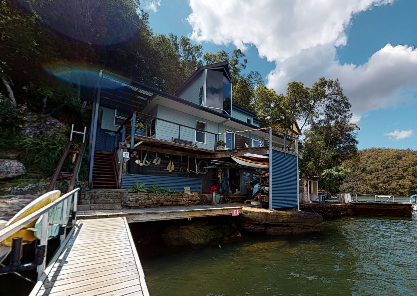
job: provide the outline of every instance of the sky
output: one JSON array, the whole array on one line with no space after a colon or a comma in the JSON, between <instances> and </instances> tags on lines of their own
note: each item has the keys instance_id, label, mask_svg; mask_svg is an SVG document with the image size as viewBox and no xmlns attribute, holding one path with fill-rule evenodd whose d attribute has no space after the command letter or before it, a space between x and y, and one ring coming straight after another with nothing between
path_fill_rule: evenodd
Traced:
<instances>
[{"instance_id":1,"label":"sky","mask_svg":"<svg viewBox=\"0 0 417 296\"><path fill-rule=\"evenodd\" d=\"M339 79L345 93L352 105L352 121L359 125L360 129L358 133L359 149L375 147L417 150L417 19L415 15L417 8L417 1L413 0L214 0L141 0L141 7L149 13L150 28L157 34L173 33L179 36L188 36L194 43L202 44L204 52L216 52L223 49L230 53L238 47L244 51L248 60L248 71L255 70L261 73L267 86L279 93L285 93L287 84L292 81L300 81L309 87L321 77Z\"/></svg>"}]
</instances>

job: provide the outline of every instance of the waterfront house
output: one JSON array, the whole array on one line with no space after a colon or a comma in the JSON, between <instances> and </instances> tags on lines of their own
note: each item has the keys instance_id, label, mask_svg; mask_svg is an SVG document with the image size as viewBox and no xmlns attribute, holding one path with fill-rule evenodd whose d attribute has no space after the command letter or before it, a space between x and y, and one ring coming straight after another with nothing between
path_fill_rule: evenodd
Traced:
<instances>
[{"instance_id":1,"label":"waterfront house","mask_svg":"<svg viewBox=\"0 0 417 296\"><path fill-rule=\"evenodd\" d=\"M260 199L271 208L281 208L296 207L298 203L298 174L297 141L294 132L275 131L270 128L260 128L261 121L252 112L233 103L231 76L228 61L200 68L172 95L134 81L127 80L107 71L100 71L97 91L89 99L93 104L92 118L89 147L89 188L128 188L137 183L149 186L153 184L166 190L210 193L214 191L227 196L247 194L247 183L254 180L261 184ZM262 167L255 165L260 161L256 156L264 156L269 165Z\"/></svg>"}]
</instances>

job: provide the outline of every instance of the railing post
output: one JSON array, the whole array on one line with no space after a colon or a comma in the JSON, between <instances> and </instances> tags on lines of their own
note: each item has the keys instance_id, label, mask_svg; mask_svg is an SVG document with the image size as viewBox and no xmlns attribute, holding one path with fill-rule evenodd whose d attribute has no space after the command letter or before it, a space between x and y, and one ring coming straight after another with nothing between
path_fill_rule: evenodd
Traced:
<instances>
[{"instance_id":1,"label":"railing post","mask_svg":"<svg viewBox=\"0 0 417 296\"><path fill-rule=\"evenodd\" d=\"M132 117L131 126L131 137L130 148L132 151L134 147L135 133L136 117L136 112L134 112Z\"/></svg>"},{"instance_id":2,"label":"railing post","mask_svg":"<svg viewBox=\"0 0 417 296\"><path fill-rule=\"evenodd\" d=\"M286 134L284 134L284 151L286 151Z\"/></svg>"},{"instance_id":3,"label":"railing post","mask_svg":"<svg viewBox=\"0 0 417 296\"><path fill-rule=\"evenodd\" d=\"M235 140L234 142L235 137L235 133L232 133L231 144L231 155L233 155L233 153L235 145Z\"/></svg>"},{"instance_id":4,"label":"railing post","mask_svg":"<svg viewBox=\"0 0 417 296\"><path fill-rule=\"evenodd\" d=\"M122 132L122 142L125 142L126 134L126 127L127 126L123 125Z\"/></svg>"},{"instance_id":5,"label":"railing post","mask_svg":"<svg viewBox=\"0 0 417 296\"><path fill-rule=\"evenodd\" d=\"M75 226L76 220L77 207L78 197L78 192L80 191L78 191L74 193L73 200L73 204L72 221L72 225Z\"/></svg>"},{"instance_id":6,"label":"railing post","mask_svg":"<svg viewBox=\"0 0 417 296\"><path fill-rule=\"evenodd\" d=\"M62 227L66 225L68 221L67 213L68 207L68 202L71 200L69 199L63 201L62 214L62 218L60 222L60 227ZM62 244L65 239L65 230L64 233L60 235L60 243Z\"/></svg>"},{"instance_id":7,"label":"railing post","mask_svg":"<svg viewBox=\"0 0 417 296\"><path fill-rule=\"evenodd\" d=\"M179 126L178 137L178 144L182 143L181 142L181 125L177 125Z\"/></svg>"},{"instance_id":8,"label":"railing post","mask_svg":"<svg viewBox=\"0 0 417 296\"><path fill-rule=\"evenodd\" d=\"M48 232L49 224L48 219L49 221L49 216L48 211L43 214L42 220L42 224L41 229L42 229L40 241L40 246L44 246L45 250L44 254L45 254L43 259L42 264L38 265L37 268L38 278L39 280L41 276L45 269L46 263L47 245L49 233Z\"/></svg>"},{"instance_id":9,"label":"railing post","mask_svg":"<svg viewBox=\"0 0 417 296\"><path fill-rule=\"evenodd\" d=\"M218 134L215 134L214 149L215 150L217 150Z\"/></svg>"},{"instance_id":10,"label":"railing post","mask_svg":"<svg viewBox=\"0 0 417 296\"><path fill-rule=\"evenodd\" d=\"M252 142L251 131L249 131L249 153L251 153Z\"/></svg>"}]
</instances>

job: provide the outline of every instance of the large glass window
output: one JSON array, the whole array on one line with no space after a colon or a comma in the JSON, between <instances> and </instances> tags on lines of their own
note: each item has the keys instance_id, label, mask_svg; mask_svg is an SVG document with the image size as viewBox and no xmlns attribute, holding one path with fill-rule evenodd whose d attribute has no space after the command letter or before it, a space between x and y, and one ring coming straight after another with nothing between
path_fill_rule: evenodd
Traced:
<instances>
[{"instance_id":1,"label":"large glass window","mask_svg":"<svg viewBox=\"0 0 417 296\"><path fill-rule=\"evenodd\" d=\"M206 106L214 109L221 113L231 114L231 84L228 80L224 75L222 71L209 70L207 71L206 92Z\"/></svg>"},{"instance_id":2,"label":"large glass window","mask_svg":"<svg viewBox=\"0 0 417 296\"><path fill-rule=\"evenodd\" d=\"M224 76L223 77L223 112L229 115L231 115L231 102L232 104L231 96L232 98L231 93L232 89L231 88L231 84L228 79Z\"/></svg>"},{"instance_id":3,"label":"large glass window","mask_svg":"<svg viewBox=\"0 0 417 296\"><path fill-rule=\"evenodd\" d=\"M195 139L196 137L196 142L203 143L205 143L205 135L207 134L201 131L198 131L196 130L196 134ZM197 129L200 130L206 130L206 123L199 121L197 121L196 125L196 129Z\"/></svg>"}]
</instances>

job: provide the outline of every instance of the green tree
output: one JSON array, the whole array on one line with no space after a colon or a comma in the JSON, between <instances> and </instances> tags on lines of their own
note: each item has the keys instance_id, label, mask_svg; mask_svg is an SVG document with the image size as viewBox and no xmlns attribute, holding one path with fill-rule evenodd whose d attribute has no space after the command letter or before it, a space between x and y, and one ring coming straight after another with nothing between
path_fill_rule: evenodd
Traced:
<instances>
[{"instance_id":1,"label":"green tree","mask_svg":"<svg viewBox=\"0 0 417 296\"><path fill-rule=\"evenodd\" d=\"M320 182L320 188L324 189L332 194L336 194L341 191L340 190L342 184L345 179L350 171L346 168L342 166L337 166L327 169L325 169L321 175Z\"/></svg>"},{"instance_id":2,"label":"green tree","mask_svg":"<svg viewBox=\"0 0 417 296\"><path fill-rule=\"evenodd\" d=\"M356 134L359 127L355 124L349 122L353 114L349 111L351 106L348 99L344 94L339 81L328 79L324 85L326 93L324 99L318 108L317 114L313 116L302 140L302 153L303 157L300 161L300 168L303 176L320 176L327 169L341 165L343 161L348 159L354 155L357 150L357 146Z\"/></svg>"}]
</instances>

